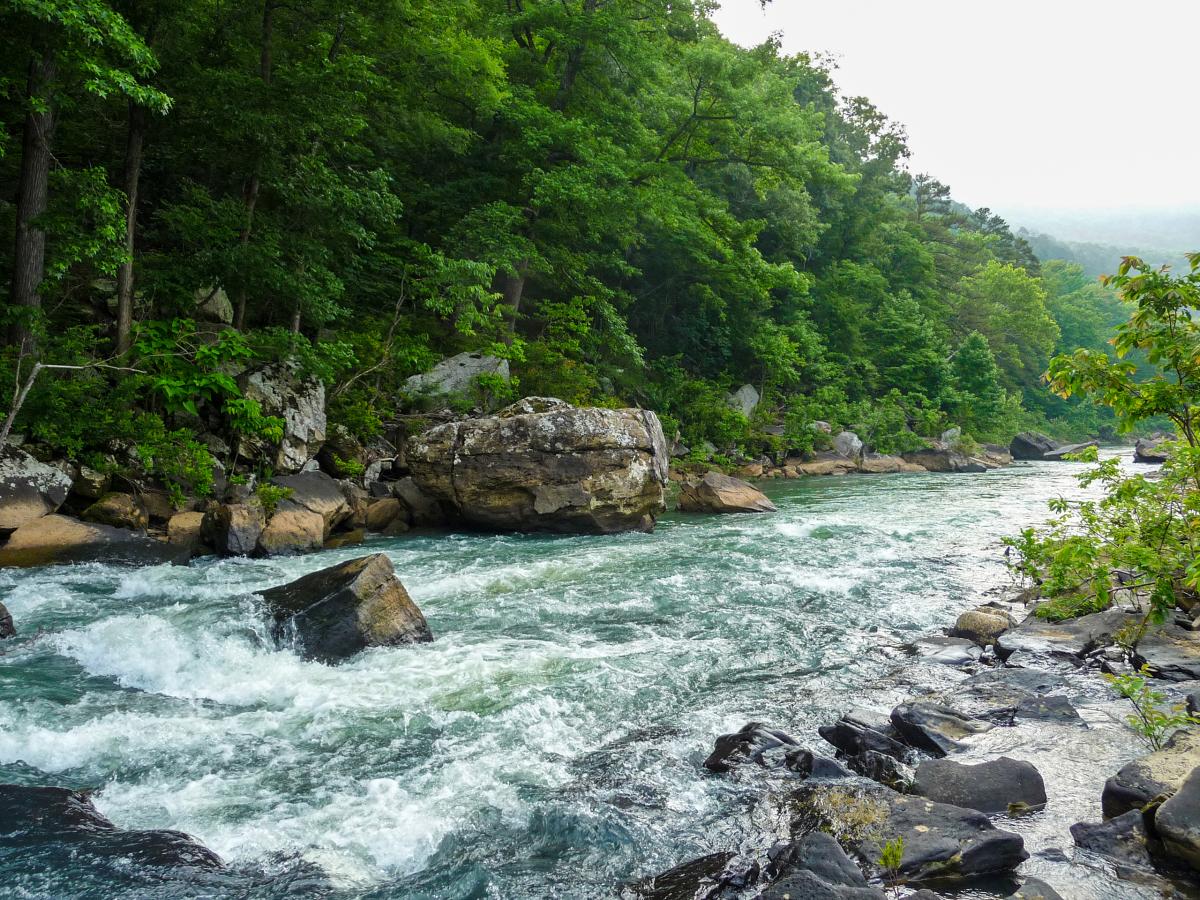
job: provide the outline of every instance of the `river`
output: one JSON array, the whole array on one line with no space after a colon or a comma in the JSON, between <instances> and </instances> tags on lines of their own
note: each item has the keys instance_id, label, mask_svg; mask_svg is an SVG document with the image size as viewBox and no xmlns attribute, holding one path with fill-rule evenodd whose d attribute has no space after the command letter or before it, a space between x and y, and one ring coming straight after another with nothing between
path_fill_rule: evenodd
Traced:
<instances>
[{"instance_id":1,"label":"river","mask_svg":"<svg viewBox=\"0 0 1200 900\"><path fill-rule=\"evenodd\" d=\"M229 871L203 877L79 863L51 851L37 862L0 856L0 892L23 897L170 897L519 898L612 896L615 885L714 850L736 847L752 821L752 800L762 789L742 779L708 776L700 766L716 735L754 718L784 728L820 749L814 730L863 698L906 659L900 646L951 623L957 613L1007 584L1000 537L1045 518L1047 497L1078 494L1073 463L1023 464L978 476L861 476L767 483L776 515L664 518L655 533L604 537L453 535L370 540L365 546L290 559L205 561L135 570L98 565L0 572L0 594L21 632L0 654L0 781L95 788L97 807L122 827L186 830L225 858ZM386 552L437 636L434 644L368 652L335 668L269 648L255 592L366 551ZM1053 803L1041 823L1029 827L1031 847L1071 849L1065 827L1078 816L1098 817L1099 782L1137 749L1117 730L1113 750L1101 750L1090 775L1047 776ZM1132 896L1088 869L1066 896ZM1034 855L1033 870L1075 880L1075 870ZM1055 784L1068 794L1055 813Z\"/></svg>"}]
</instances>

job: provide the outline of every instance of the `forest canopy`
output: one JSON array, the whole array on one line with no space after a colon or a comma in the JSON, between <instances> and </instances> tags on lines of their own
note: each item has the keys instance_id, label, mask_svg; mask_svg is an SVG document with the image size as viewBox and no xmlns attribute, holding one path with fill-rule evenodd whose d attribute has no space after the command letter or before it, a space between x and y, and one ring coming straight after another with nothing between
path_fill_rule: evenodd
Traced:
<instances>
[{"instance_id":1,"label":"forest canopy","mask_svg":"<svg viewBox=\"0 0 1200 900\"><path fill-rule=\"evenodd\" d=\"M710 20L708 0L305 0L220 3L209 0L4 0L0 20L8 50L0 64L0 220L7 342L2 364L11 382L36 361L88 367L35 384L15 427L52 451L87 458L128 442L199 464L205 451L191 439L196 418L237 438L273 428L224 374L233 364L289 358L327 383L331 419L369 440L404 406L403 379L458 351L485 351L510 359L515 384L485 385L493 393L554 395L572 402L653 407L684 444L746 454L811 442L813 420L870 431L879 449L908 447L954 423L982 441L1034 424L1064 435L1093 432L1110 421L1089 404L1053 398L1041 379L1054 353L1103 347L1121 314L1118 299L1072 263L1040 261L1028 242L988 209L965 209L936 178L909 172L905 131L864 98L839 95L826 60L785 54L775 40L747 50L725 40ZM764 399L750 419L729 405L726 393L751 383Z\"/></svg>"}]
</instances>

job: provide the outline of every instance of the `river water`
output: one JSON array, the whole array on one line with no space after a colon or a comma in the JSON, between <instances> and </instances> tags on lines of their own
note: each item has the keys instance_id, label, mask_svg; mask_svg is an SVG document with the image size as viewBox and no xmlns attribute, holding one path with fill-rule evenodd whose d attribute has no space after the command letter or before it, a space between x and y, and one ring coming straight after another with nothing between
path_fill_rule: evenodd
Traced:
<instances>
[{"instance_id":1,"label":"river water","mask_svg":"<svg viewBox=\"0 0 1200 900\"><path fill-rule=\"evenodd\" d=\"M185 875L75 862L65 852L38 863L0 856L0 894L25 897L160 897L519 898L612 896L616 885L702 854L739 846L761 785L707 775L701 766L715 736L753 719L770 722L821 748L815 729L874 692L905 661L900 646L951 623L958 612L1008 584L999 538L1045 518L1049 496L1078 494L1075 463L1024 464L978 476L864 476L767 483L780 512L763 516L666 517L652 536L564 537L460 535L371 540L365 546L293 559L213 561L132 570L99 565L0 572L0 592L21 632L0 654L0 781L93 788L99 809L123 828L176 828L194 835L230 864L222 875ZM370 651L336 668L269 648L255 592L366 551L386 552L437 636L432 645ZM1113 730L1106 749L1091 749L1095 771L1046 773L1053 802L1041 820L1027 825L1034 872L1058 877L1066 896L1136 896L1107 880L1098 864L1080 869L1037 850L1072 849L1065 827L1081 816L1098 817L1099 783L1136 749L1098 700L1092 728ZM1006 729L997 752L1037 754L1037 736Z\"/></svg>"}]
</instances>

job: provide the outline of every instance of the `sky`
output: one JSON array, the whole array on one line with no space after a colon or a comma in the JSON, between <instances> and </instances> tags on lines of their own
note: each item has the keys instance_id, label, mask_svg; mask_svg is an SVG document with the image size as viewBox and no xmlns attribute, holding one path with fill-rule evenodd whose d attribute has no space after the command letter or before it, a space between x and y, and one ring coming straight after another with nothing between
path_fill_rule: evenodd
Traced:
<instances>
[{"instance_id":1,"label":"sky","mask_svg":"<svg viewBox=\"0 0 1200 900\"><path fill-rule=\"evenodd\" d=\"M724 0L715 20L730 40L755 45L774 32L782 33L784 50L832 53L840 65L834 78L845 95L863 95L908 129L913 172L928 172L951 186L957 199L973 207L989 206L1016 221L1049 213L1151 209L1200 207L1200 117L1194 110L1200 99L1200 2L1190 0L1006 0L1002 4L968 0L773 0L764 15L757 0Z\"/></svg>"}]
</instances>

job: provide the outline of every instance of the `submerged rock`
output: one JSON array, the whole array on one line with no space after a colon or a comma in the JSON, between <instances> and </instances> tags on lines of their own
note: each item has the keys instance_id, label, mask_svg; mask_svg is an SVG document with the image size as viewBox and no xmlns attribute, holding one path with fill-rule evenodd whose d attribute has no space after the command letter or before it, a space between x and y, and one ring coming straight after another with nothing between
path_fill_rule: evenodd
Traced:
<instances>
[{"instance_id":1,"label":"submerged rock","mask_svg":"<svg viewBox=\"0 0 1200 900\"><path fill-rule=\"evenodd\" d=\"M1154 817L1154 827L1163 845L1163 851L1166 856L1200 871L1200 766L1194 768L1177 792L1163 803Z\"/></svg>"},{"instance_id":2,"label":"submerged rock","mask_svg":"<svg viewBox=\"0 0 1200 900\"><path fill-rule=\"evenodd\" d=\"M551 531L573 533L606 533L651 529L662 510L670 457L658 418L653 412L637 409L618 410L574 407L551 398L528 398L494 416L441 425L409 440L406 456L416 485L422 492L467 524L502 531Z\"/></svg>"},{"instance_id":3,"label":"submerged rock","mask_svg":"<svg viewBox=\"0 0 1200 900\"><path fill-rule=\"evenodd\" d=\"M74 853L86 856L127 859L140 866L184 866L207 869L220 869L223 864L217 855L182 832L166 830L121 830L96 809L86 793L55 787L32 787L2 783L0 787L0 847L22 848L35 846L53 841L72 844Z\"/></svg>"},{"instance_id":4,"label":"submerged rock","mask_svg":"<svg viewBox=\"0 0 1200 900\"><path fill-rule=\"evenodd\" d=\"M832 781L806 781L793 793L788 802L792 812L792 832L799 835L820 831L828 833L863 865L877 867L885 842L902 837L904 850L897 874L906 881L952 880L1012 871L1029 856L1019 835L997 829L983 813L898 793L880 785Z\"/></svg>"},{"instance_id":5,"label":"submerged rock","mask_svg":"<svg viewBox=\"0 0 1200 900\"><path fill-rule=\"evenodd\" d=\"M1043 777L1032 764L1004 757L970 766L943 759L926 760L917 767L910 792L934 801L977 810L989 814L1006 813L1039 808L1046 804L1047 798Z\"/></svg>"},{"instance_id":6,"label":"submerged rock","mask_svg":"<svg viewBox=\"0 0 1200 900\"><path fill-rule=\"evenodd\" d=\"M433 641L433 636L424 617L396 576L390 560L382 554L374 554L314 572L288 584L265 591L261 594L274 615L276 640L295 642L303 657L327 662L343 660L366 648Z\"/></svg>"},{"instance_id":7,"label":"submerged rock","mask_svg":"<svg viewBox=\"0 0 1200 900\"><path fill-rule=\"evenodd\" d=\"M784 749L799 748L799 744L795 739L783 732L756 722L749 722L737 732L723 735L716 738L714 750L703 764L707 770L722 773L727 772L737 763L748 760L765 765L768 752Z\"/></svg>"},{"instance_id":8,"label":"submerged rock","mask_svg":"<svg viewBox=\"0 0 1200 900\"><path fill-rule=\"evenodd\" d=\"M57 511L66 499L72 488L72 479L59 468L42 463L23 451L9 445L0 449L0 534L13 531L21 526Z\"/></svg>"},{"instance_id":9,"label":"submerged rock","mask_svg":"<svg viewBox=\"0 0 1200 900\"><path fill-rule=\"evenodd\" d=\"M85 522L57 514L53 514L30 521L16 530L0 550L0 566L24 567L99 561L117 564L149 565L186 562L191 554L188 548L157 540L127 529Z\"/></svg>"},{"instance_id":10,"label":"submerged rock","mask_svg":"<svg viewBox=\"0 0 1200 900\"><path fill-rule=\"evenodd\" d=\"M891 720L896 729L911 746L942 757L961 748L960 741L969 736L991 730L992 724L973 720L950 708L929 703L915 702L898 705L891 714Z\"/></svg>"},{"instance_id":11,"label":"submerged rock","mask_svg":"<svg viewBox=\"0 0 1200 900\"><path fill-rule=\"evenodd\" d=\"M1126 764L1117 774L1106 781L1102 795L1102 811L1107 820L1133 810L1141 811L1158 797L1170 797L1180 790L1184 782L1200 764L1200 732L1196 728L1177 731L1163 748Z\"/></svg>"},{"instance_id":12,"label":"submerged rock","mask_svg":"<svg viewBox=\"0 0 1200 900\"><path fill-rule=\"evenodd\" d=\"M679 509L686 512L707 513L747 513L776 511L776 507L766 496L746 482L715 472L708 472L699 480L684 482L681 487Z\"/></svg>"},{"instance_id":13,"label":"submerged rock","mask_svg":"<svg viewBox=\"0 0 1200 900\"><path fill-rule=\"evenodd\" d=\"M7 608L0 602L0 639L9 638L15 636L16 632L13 619Z\"/></svg>"},{"instance_id":14,"label":"submerged rock","mask_svg":"<svg viewBox=\"0 0 1200 900\"><path fill-rule=\"evenodd\" d=\"M710 854L684 863L660 874L626 885L621 896L638 898L642 900L693 900L718 896L726 866L736 857L734 853L726 851Z\"/></svg>"},{"instance_id":15,"label":"submerged rock","mask_svg":"<svg viewBox=\"0 0 1200 900\"><path fill-rule=\"evenodd\" d=\"M1023 432L1016 435L1010 444L1009 450L1014 460L1039 461L1045 459L1046 455L1055 451L1060 445L1047 436L1037 432Z\"/></svg>"}]
</instances>

